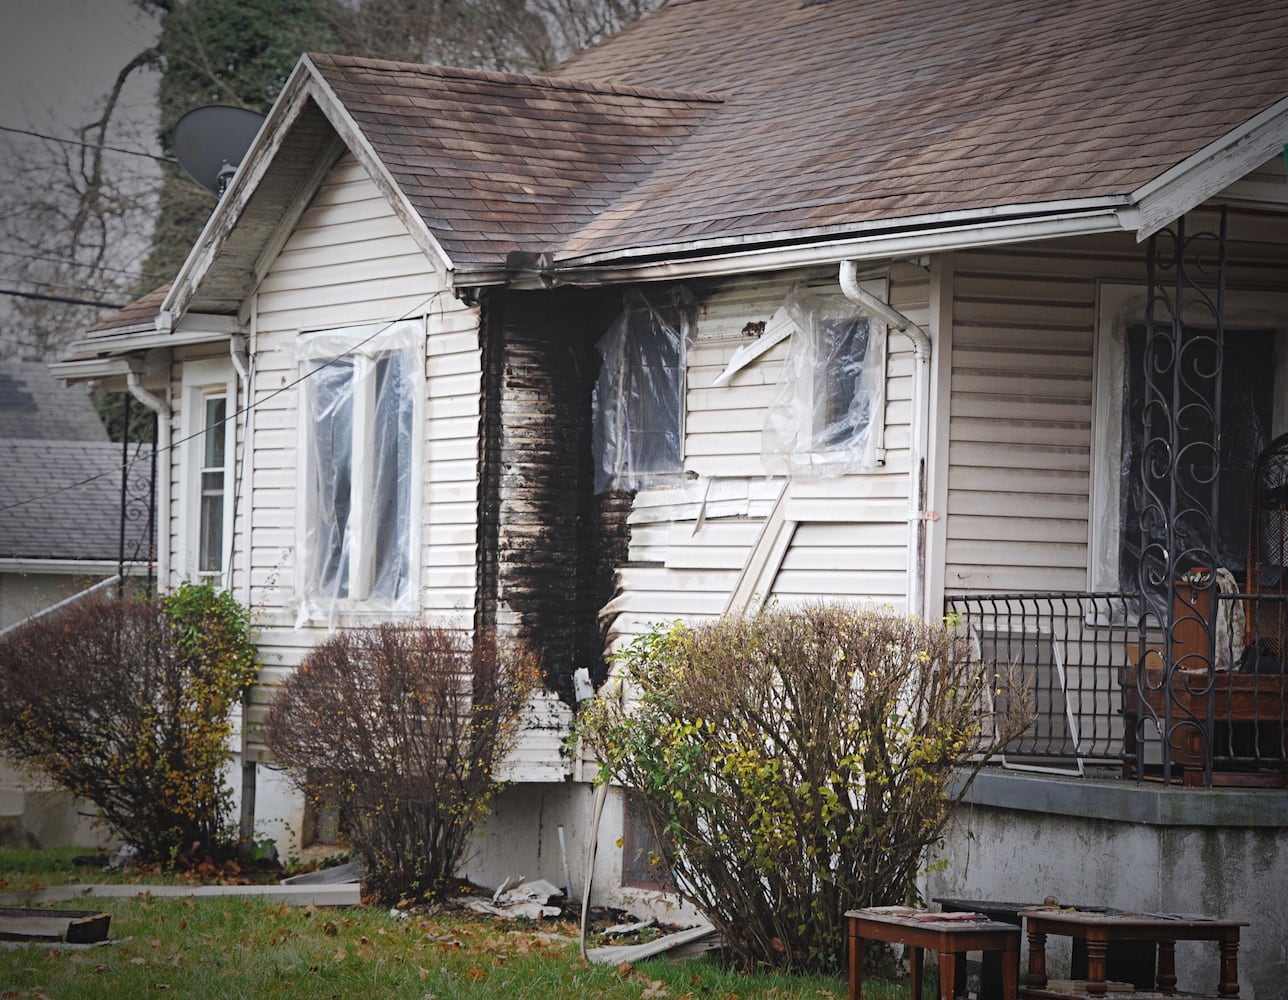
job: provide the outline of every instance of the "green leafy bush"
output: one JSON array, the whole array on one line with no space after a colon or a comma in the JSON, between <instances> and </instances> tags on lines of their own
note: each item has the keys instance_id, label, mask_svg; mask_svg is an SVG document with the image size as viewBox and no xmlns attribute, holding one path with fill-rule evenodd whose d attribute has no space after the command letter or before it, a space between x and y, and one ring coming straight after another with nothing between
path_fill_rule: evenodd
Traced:
<instances>
[{"instance_id":1,"label":"green leafy bush","mask_svg":"<svg viewBox=\"0 0 1288 1000\"><path fill-rule=\"evenodd\" d=\"M316 802L337 804L350 843L363 857L366 869L365 890L387 904L406 898L434 898L457 873L474 825L487 814L497 786L492 775L517 733L522 708L539 675L534 659L522 649L503 647L486 635L470 644L468 635L440 628L383 624L370 628L338 633L318 645L279 691L265 721L266 743L296 785Z\"/></svg>"},{"instance_id":2,"label":"green leafy bush","mask_svg":"<svg viewBox=\"0 0 1288 1000\"><path fill-rule=\"evenodd\" d=\"M845 910L908 901L926 848L939 838L955 801L952 790L955 768L984 758L1028 719L1023 697L1012 700L1011 717L985 739L980 712L983 680L969 661L966 645L951 627L871 610L819 604L792 610L773 608L750 618L728 618L692 629L680 623L640 636L620 657L626 699L597 698L580 717L579 732L601 762L600 781L615 780L642 798L681 892L722 931L728 952L743 965L774 965L797 969L836 969L843 955Z\"/></svg>"},{"instance_id":3,"label":"green leafy bush","mask_svg":"<svg viewBox=\"0 0 1288 1000\"><path fill-rule=\"evenodd\" d=\"M228 593L218 593L209 585L185 584L169 596L145 601L107 597L88 599L26 625L0 640L0 749L97 806L105 821L148 860L179 864L223 856L232 847L231 794L223 780L231 731L230 710L256 677L255 652L247 614Z\"/></svg>"}]
</instances>

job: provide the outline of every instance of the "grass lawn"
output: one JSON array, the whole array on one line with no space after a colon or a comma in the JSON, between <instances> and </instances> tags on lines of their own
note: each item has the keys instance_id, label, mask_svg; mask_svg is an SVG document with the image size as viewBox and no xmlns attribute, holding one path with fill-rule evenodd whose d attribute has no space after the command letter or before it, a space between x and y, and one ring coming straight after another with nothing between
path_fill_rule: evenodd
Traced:
<instances>
[{"instance_id":1,"label":"grass lawn","mask_svg":"<svg viewBox=\"0 0 1288 1000\"><path fill-rule=\"evenodd\" d=\"M260 899L206 898L144 898L77 901L62 907L111 912L111 944L84 949L42 946L0 947L0 999L94 1000L170 995L187 998L293 998L388 997L445 1000L456 998L563 998L734 1000L749 998L800 1000L845 996L848 988L842 978L737 974L710 958L674 964L657 959L622 968L588 965L578 955L575 924L563 921L503 922L458 913L398 918L379 908L319 909L292 907ZM0 852L0 893L30 886L101 880L98 871L72 870L69 852ZM902 995L895 985L866 981L865 996L879 1000Z\"/></svg>"}]
</instances>

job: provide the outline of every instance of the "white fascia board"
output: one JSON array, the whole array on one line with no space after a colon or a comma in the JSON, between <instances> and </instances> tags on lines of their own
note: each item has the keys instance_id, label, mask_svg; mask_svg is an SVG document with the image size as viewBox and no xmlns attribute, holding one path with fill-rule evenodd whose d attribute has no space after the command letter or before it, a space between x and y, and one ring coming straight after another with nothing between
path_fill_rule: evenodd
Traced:
<instances>
[{"instance_id":1,"label":"white fascia board","mask_svg":"<svg viewBox=\"0 0 1288 1000\"><path fill-rule=\"evenodd\" d=\"M1214 196L1283 150L1288 141L1288 98L1284 98L1217 140L1132 192L1132 201L1139 206L1140 217L1137 223L1137 238L1142 241L1157 231Z\"/></svg>"},{"instance_id":2,"label":"white fascia board","mask_svg":"<svg viewBox=\"0 0 1288 1000\"><path fill-rule=\"evenodd\" d=\"M89 338L73 342L67 349L71 353L100 353L100 358L55 363L51 368L59 377L68 378L71 371L87 370L94 365L110 365L130 354L157 348L178 347L227 341L231 335L244 332L233 317L200 315L184 318L184 323L177 329L166 331L150 329L127 335L115 336L109 340ZM128 371L128 366L122 366L119 371L112 369L105 374L122 374ZM77 378L91 378L100 376L77 374ZM190 319L192 328L186 328Z\"/></svg>"},{"instance_id":3,"label":"white fascia board","mask_svg":"<svg viewBox=\"0 0 1288 1000\"><path fill-rule=\"evenodd\" d=\"M680 257L700 253L740 253L737 247L754 245L760 247L770 244L820 245L829 241L858 240L910 233L980 229L1010 222L1023 224L1048 218L1060 219L1119 210L1131 206L1130 198L1125 195L998 206L875 220L863 223L754 234L739 237L698 240L675 244L635 246L617 250L581 254L554 260L556 267L581 268L601 263L624 267L633 258Z\"/></svg>"},{"instance_id":4,"label":"white fascia board","mask_svg":"<svg viewBox=\"0 0 1288 1000\"><path fill-rule=\"evenodd\" d=\"M413 237L430 258L437 262L437 270L448 275L454 270L455 265L373 148L364 133L305 54L300 65L309 69L311 76L310 94L343 140L367 171L405 224Z\"/></svg>"},{"instance_id":5,"label":"white fascia board","mask_svg":"<svg viewBox=\"0 0 1288 1000\"><path fill-rule=\"evenodd\" d=\"M124 378L128 376L130 369L128 359L122 355L108 357L71 361L52 362L49 366L50 373L55 377L70 382Z\"/></svg>"},{"instance_id":6,"label":"white fascia board","mask_svg":"<svg viewBox=\"0 0 1288 1000\"><path fill-rule=\"evenodd\" d=\"M555 282L573 285L708 277L779 270L821 264L834 264L844 260L881 260L919 256L956 250L1042 240L1060 237L1133 231L1135 214L1129 207L1113 205L1083 212L1029 219L994 220L983 223L861 236L803 244L791 247L761 248L677 260L618 264L614 266L557 268L554 273Z\"/></svg>"},{"instance_id":7,"label":"white fascia board","mask_svg":"<svg viewBox=\"0 0 1288 1000\"><path fill-rule=\"evenodd\" d=\"M115 575L118 569L118 560L96 559L69 559L9 557L0 559L0 573L36 574L80 576L95 575ZM126 561L126 573L139 572L146 568L146 564L136 564Z\"/></svg>"}]
</instances>

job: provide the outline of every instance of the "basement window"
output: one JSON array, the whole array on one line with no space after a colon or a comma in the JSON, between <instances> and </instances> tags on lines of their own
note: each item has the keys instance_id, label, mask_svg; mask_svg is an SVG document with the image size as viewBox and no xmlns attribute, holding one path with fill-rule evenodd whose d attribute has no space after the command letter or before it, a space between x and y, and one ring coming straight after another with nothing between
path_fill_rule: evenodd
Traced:
<instances>
[{"instance_id":1,"label":"basement window","mask_svg":"<svg viewBox=\"0 0 1288 1000\"><path fill-rule=\"evenodd\" d=\"M595 459L595 493L611 490L635 490L677 481L683 472L684 355L693 325L693 301L681 287L671 290L627 293L622 313L596 345L603 363L593 393L593 447Z\"/></svg>"},{"instance_id":2,"label":"basement window","mask_svg":"<svg viewBox=\"0 0 1288 1000\"><path fill-rule=\"evenodd\" d=\"M303 370L301 438L300 624L312 619L333 622L338 611L405 612L415 611L413 516L418 466L417 417L424 392L420 361L421 323L407 321L390 325L321 332L301 337L299 344Z\"/></svg>"},{"instance_id":3,"label":"basement window","mask_svg":"<svg viewBox=\"0 0 1288 1000\"><path fill-rule=\"evenodd\" d=\"M886 373L886 332L884 324L860 311L856 305L844 297L797 285L783 304L796 327L779 378L777 397L767 412L762 441L762 455L768 472L803 477L829 477L872 469L882 464ZM884 282L881 287L869 289L885 298Z\"/></svg>"}]
</instances>

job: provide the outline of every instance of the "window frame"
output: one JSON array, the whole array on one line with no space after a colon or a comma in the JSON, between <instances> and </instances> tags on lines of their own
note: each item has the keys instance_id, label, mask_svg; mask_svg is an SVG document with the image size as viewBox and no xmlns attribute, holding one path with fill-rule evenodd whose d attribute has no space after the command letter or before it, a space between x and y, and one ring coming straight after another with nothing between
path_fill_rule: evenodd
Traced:
<instances>
[{"instance_id":1,"label":"window frame","mask_svg":"<svg viewBox=\"0 0 1288 1000\"><path fill-rule=\"evenodd\" d=\"M820 479L878 471L885 465L885 440L889 363L888 329L882 319L867 312L831 285L808 283L793 288L785 303L794 326L779 376L777 393L767 415L762 456L768 472L799 478ZM853 446L855 436L829 447L821 447L818 440L828 426L819 401L820 389L832 384L832 370L824 361L818 335L828 318L800 324L804 306L811 303L826 307L829 312L843 312L848 323L859 319L868 323L866 354L877 350L879 357L875 357L867 441L859 455ZM883 301L888 301L888 279L883 276L861 280L861 288Z\"/></svg>"},{"instance_id":2,"label":"window frame","mask_svg":"<svg viewBox=\"0 0 1288 1000\"><path fill-rule=\"evenodd\" d=\"M237 378L230 362L219 358L185 362L181 381L182 491L180 496L179 531L181 553L180 570L182 579L213 582L223 588L231 587L234 540L234 504L237 409ZM224 458L222 488L222 520L218 570L202 570L200 557L206 445L209 431L206 422L207 401L218 397L225 399L225 418L223 426Z\"/></svg>"},{"instance_id":3,"label":"window frame","mask_svg":"<svg viewBox=\"0 0 1288 1000\"><path fill-rule=\"evenodd\" d=\"M1122 442L1123 430L1123 388L1128 330L1143 324L1149 290L1142 284L1101 281L1097 285L1092 444L1088 539L1088 583L1091 591L1120 593L1125 587L1120 579ZM1276 351L1271 438L1288 430L1288 294L1253 290L1227 290L1224 302L1223 326L1234 335L1241 329L1273 331Z\"/></svg>"},{"instance_id":4,"label":"window frame","mask_svg":"<svg viewBox=\"0 0 1288 1000\"><path fill-rule=\"evenodd\" d=\"M295 349L302 382L298 390L297 535L295 569L295 592L298 605L297 625L321 621L334 624L338 615L411 615L419 610L421 503L423 479L426 317L414 319L299 333ZM317 577L318 513L321 498L316 491L313 444L315 387L309 376L328 360L342 357L352 362L352 409L349 442L349 508L340 545L345 585L325 594ZM375 484L381 479L375 452L377 392L376 379L381 360L397 355L403 355L402 377L410 404L410 437L406 468L407 484L405 538L398 548L406 561L406 580L400 591L389 596L371 593L379 575L374 553L377 524L373 522Z\"/></svg>"}]
</instances>

